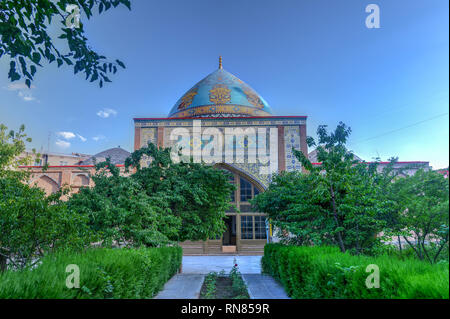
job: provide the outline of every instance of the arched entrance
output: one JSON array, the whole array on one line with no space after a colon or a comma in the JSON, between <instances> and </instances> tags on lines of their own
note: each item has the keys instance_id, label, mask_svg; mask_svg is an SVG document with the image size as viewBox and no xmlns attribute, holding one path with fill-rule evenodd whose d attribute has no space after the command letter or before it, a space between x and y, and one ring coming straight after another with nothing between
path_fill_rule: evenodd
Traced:
<instances>
[{"instance_id":1,"label":"arched entrance","mask_svg":"<svg viewBox=\"0 0 450 319\"><path fill-rule=\"evenodd\" d=\"M219 163L216 167L227 171L232 174L230 180L236 187L230 199L233 207L227 211L225 220L226 229L222 236L204 241L187 241L182 243L183 251L184 255L221 254L232 254L259 255L263 254L264 245L267 243L266 222L265 214L254 211L250 203L251 199L264 190L263 186L257 181L246 174L229 165Z\"/></svg>"},{"instance_id":2,"label":"arched entrance","mask_svg":"<svg viewBox=\"0 0 450 319\"><path fill-rule=\"evenodd\" d=\"M59 186L57 182L50 177L46 175L41 175L34 183L35 185L40 188L44 190L45 194L48 196L58 191L60 187Z\"/></svg>"}]
</instances>

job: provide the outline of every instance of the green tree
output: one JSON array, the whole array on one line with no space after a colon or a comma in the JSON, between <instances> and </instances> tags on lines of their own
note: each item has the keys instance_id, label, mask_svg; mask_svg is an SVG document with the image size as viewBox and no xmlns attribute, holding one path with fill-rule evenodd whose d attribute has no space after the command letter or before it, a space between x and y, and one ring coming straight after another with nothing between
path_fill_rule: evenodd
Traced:
<instances>
[{"instance_id":1,"label":"green tree","mask_svg":"<svg viewBox=\"0 0 450 319\"><path fill-rule=\"evenodd\" d=\"M158 149L154 144L150 144L136 151L126 160L127 176L121 175L120 170L107 161L97 165L97 172L93 179L96 185L92 188L83 188L69 200L69 207L89 217L89 224L92 229L100 234L106 245L118 243L129 246L157 246L187 240L204 240L221 234L224 229L223 218L229 203L230 193L233 187L228 181L227 177L222 171L203 164L189 163L173 163L170 156L170 148ZM148 166L140 164L145 161L149 162Z\"/></svg>"},{"instance_id":2,"label":"green tree","mask_svg":"<svg viewBox=\"0 0 450 319\"><path fill-rule=\"evenodd\" d=\"M97 173L92 177L95 184L92 188L88 187L82 188L79 193L73 195L68 202L69 208L87 217L89 226L102 240L104 246L120 245L133 246L160 246L170 242L170 238L175 237L180 227L180 223L178 219L167 213L167 203L163 201L158 202L148 196L143 188L135 179L120 175L120 169L110 163L109 158L105 161L96 165Z\"/></svg>"},{"instance_id":3,"label":"green tree","mask_svg":"<svg viewBox=\"0 0 450 319\"><path fill-rule=\"evenodd\" d=\"M401 205L399 201L398 187L396 186L395 181L401 178L408 175L406 171L410 169L414 169L414 167L408 165L400 167L394 169L394 165L398 162L398 158L390 158L389 163L376 177L376 181L379 187L378 195L380 204L384 207L377 216L386 223L386 224L383 230L385 237L390 240L395 236L397 239L398 248L401 255L403 248L401 238L404 233L404 226L402 218ZM377 163L380 161L377 158Z\"/></svg>"},{"instance_id":4,"label":"green tree","mask_svg":"<svg viewBox=\"0 0 450 319\"><path fill-rule=\"evenodd\" d=\"M91 82L98 81L101 88L105 82L111 82L107 76L111 73L116 73L118 66L125 68L124 64L120 60L110 61L104 56L92 50L85 35L82 21L77 27L68 27L67 22L75 23L73 12L66 12L69 5L74 5L89 19L93 16L95 8L100 13L121 4L130 9L130 0L125 0L1 0L0 5L0 58L5 57L9 58L10 66L8 77L12 82L25 78L26 85L30 87L38 67L42 67L44 62L56 62L58 68L64 64L73 66L75 74L82 71ZM66 44L69 50L58 48L55 39L51 34L50 29L55 25L54 20L60 18L60 33L58 37Z\"/></svg>"},{"instance_id":5,"label":"green tree","mask_svg":"<svg viewBox=\"0 0 450 319\"><path fill-rule=\"evenodd\" d=\"M28 172L23 170L18 170L18 166L30 164L31 156L24 156L23 153L26 148L25 142L30 143L32 140L25 133L25 128L23 124L18 131L9 130L6 126L0 123L0 178L11 177L21 180L25 180L28 176ZM33 152L38 158L41 154L37 154L33 148Z\"/></svg>"},{"instance_id":6,"label":"green tree","mask_svg":"<svg viewBox=\"0 0 450 319\"><path fill-rule=\"evenodd\" d=\"M415 252L418 258L422 260L425 259L434 264L445 247L448 250L449 232L449 181L440 174L433 171L418 170L413 176L398 179L393 185L394 192L397 194L398 214L403 232L403 237L408 244Z\"/></svg>"},{"instance_id":7,"label":"green tree","mask_svg":"<svg viewBox=\"0 0 450 319\"><path fill-rule=\"evenodd\" d=\"M298 172L281 174L276 176L266 192L257 196L254 203L260 211L267 213L275 225L288 232L298 244L337 244L342 252L350 250L356 253L363 253L374 247L379 241L375 236L382 229L384 222L377 217L383 207L378 200L378 192L380 187L376 180L377 175L376 166L358 162L345 146L348 137L352 130L341 122L337 127L334 132L328 133L325 126L319 126L317 131L318 139L317 153L320 165L313 165L303 153L297 150L293 150L295 155L308 172L304 174ZM316 143L312 138L308 138L309 147Z\"/></svg>"},{"instance_id":8,"label":"green tree","mask_svg":"<svg viewBox=\"0 0 450 319\"><path fill-rule=\"evenodd\" d=\"M26 184L29 172L18 169L18 166L29 164L31 157L22 155L26 147L25 143L32 140L24 133L25 129L23 125L16 131L9 131L5 125L0 124L0 270L6 270L7 262L17 268L28 266L39 260L42 255L50 251L63 247L79 247L86 243L88 234L85 221L82 216L68 210L65 204L60 200L63 190L47 198L41 189Z\"/></svg>"},{"instance_id":9,"label":"green tree","mask_svg":"<svg viewBox=\"0 0 450 319\"><path fill-rule=\"evenodd\" d=\"M0 269L5 271L7 262L16 268L21 268L35 264L45 254L61 248L82 248L90 242L90 233L86 225L86 219L78 213L68 210L66 204L59 199L63 192L56 193L46 197L43 191L36 187L31 187L14 177L1 177L0 182Z\"/></svg>"},{"instance_id":10,"label":"green tree","mask_svg":"<svg viewBox=\"0 0 450 319\"><path fill-rule=\"evenodd\" d=\"M126 162L126 167L133 167L137 170L132 176L153 200L166 202L168 206L167 212L180 219L181 225L177 238L172 238L177 241L194 240L204 240L221 235L225 229L223 220L226 210L229 206L230 194L234 187L229 181L229 177L224 171L202 163L184 162L174 163L170 156L171 148L158 149L155 145L150 143L148 146L134 152ZM143 161L150 162L147 167L140 166Z\"/></svg>"}]
</instances>

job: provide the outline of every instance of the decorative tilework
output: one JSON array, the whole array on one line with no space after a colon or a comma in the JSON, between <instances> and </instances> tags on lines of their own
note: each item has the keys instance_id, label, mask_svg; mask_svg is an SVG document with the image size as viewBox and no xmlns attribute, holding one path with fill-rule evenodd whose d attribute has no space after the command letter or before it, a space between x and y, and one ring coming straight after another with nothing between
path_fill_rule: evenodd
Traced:
<instances>
[{"instance_id":1,"label":"decorative tilework","mask_svg":"<svg viewBox=\"0 0 450 319\"><path fill-rule=\"evenodd\" d=\"M191 105L194 98L197 93L197 88L195 87L189 91L181 98L179 103L178 106L178 110L182 110L187 108Z\"/></svg>"},{"instance_id":2,"label":"decorative tilework","mask_svg":"<svg viewBox=\"0 0 450 319\"><path fill-rule=\"evenodd\" d=\"M285 151L286 171L292 171L301 169L301 164L293 154L292 149L293 148L300 150L300 131L299 126L285 126L284 131L285 147Z\"/></svg>"},{"instance_id":3,"label":"decorative tilework","mask_svg":"<svg viewBox=\"0 0 450 319\"><path fill-rule=\"evenodd\" d=\"M214 106L206 105L208 106L199 106L191 107L186 110L178 112L170 117L176 118L191 117L199 116L198 117L206 116L223 117L230 117L237 116L235 117L254 116L268 116L267 112L256 108L238 105L222 105L218 104ZM221 95L214 95L213 98L216 101L224 101L228 97Z\"/></svg>"},{"instance_id":4,"label":"decorative tilework","mask_svg":"<svg viewBox=\"0 0 450 319\"><path fill-rule=\"evenodd\" d=\"M147 145L149 141L154 144L157 144L157 137L156 128L142 128L141 131L141 136L140 140L141 144L140 147L146 146Z\"/></svg>"},{"instance_id":5,"label":"decorative tilework","mask_svg":"<svg viewBox=\"0 0 450 319\"><path fill-rule=\"evenodd\" d=\"M268 174L260 174L260 168L259 164L240 163L236 163L234 164L229 165L233 167L234 167L248 175L258 181L266 188L269 186L271 180L271 176Z\"/></svg>"},{"instance_id":6,"label":"decorative tilework","mask_svg":"<svg viewBox=\"0 0 450 319\"><path fill-rule=\"evenodd\" d=\"M231 93L230 95L231 90L224 84L217 84L213 86L213 87L209 92L209 101L215 104L221 104L228 103L231 99ZM216 107L210 107L209 110L214 113L216 111Z\"/></svg>"},{"instance_id":7,"label":"decorative tilework","mask_svg":"<svg viewBox=\"0 0 450 319\"><path fill-rule=\"evenodd\" d=\"M245 157L244 163L226 163L228 164L244 172L252 177L266 187L269 185L271 178L271 174L260 173L265 171L269 172L270 161L265 164L260 163L258 159L256 163L249 163L246 155ZM181 136L176 140L170 140L170 135L175 128L171 127L164 127L164 147L172 147L177 144L179 147L190 147L192 151L192 126L190 127L186 127L189 133L189 140L182 140ZM251 136L242 140L240 139L233 143L233 146L228 145L228 149L233 148L235 155L238 148L246 150L253 149L256 151L258 140L257 136ZM224 136L222 152L222 159L221 163L225 163L225 158L226 142L224 134L226 126L219 127L215 126ZM265 126L266 130L266 155L269 156L269 146L268 142L269 138L269 129L275 126ZM211 138L209 141L202 140L202 148L207 144L211 142ZM249 126L241 126L241 128L245 130ZM278 158L274 164L278 168ZM202 134L204 129L202 121ZM248 153L244 151L244 154L247 155ZM277 150L273 150L271 151L277 152Z\"/></svg>"},{"instance_id":8,"label":"decorative tilework","mask_svg":"<svg viewBox=\"0 0 450 319\"><path fill-rule=\"evenodd\" d=\"M292 153L292 146L296 149L300 149L300 132L299 125L306 124L306 117L278 117L256 118L215 118L201 119L202 132L205 128L216 127L222 132L227 128L240 128L245 129L249 127L262 128L266 128L268 134L268 129L280 125L284 125L285 154L285 158L276 160L276 167L278 167L278 160L284 160L286 164L286 171L301 170L301 165L295 158ZM157 139L157 132L158 128L163 128L161 131L163 134L162 138L164 147L170 147L176 144L178 141L170 141L170 134L174 129L182 127L187 129L190 135L192 136L193 119L172 119L163 118L159 119L135 119L135 126L141 128L141 145L146 144L150 140L156 143ZM263 185L267 187L272 177L268 174L260 174L260 167L268 167L268 164L264 165L260 163L249 163L246 161L243 163L237 163L229 164L259 181ZM248 139L238 143L238 148L243 148L247 150L256 142L252 139ZM222 162L225 162L225 139L224 144ZM209 141L202 141L202 147L209 143ZM191 144L189 139L185 145Z\"/></svg>"},{"instance_id":9,"label":"decorative tilework","mask_svg":"<svg viewBox=\"0 0 450 319\"><path fill-rule=\"evenodd\" d=\"M193 87L176 102L169 114L169 118L192 117L231 117L254 116L270 116L272 112L268 103L249 86L233 75L223 69L218 69L207 76Z\"/></svg>"},{"instance_id":10,"label":"decorative tilework","mask_svg":"<svg viewBox=\"0 0 450 319\"><path fill-rule=\"evenodd\" d=\"M306 124L306 120L304 117L292 118L287 117L285 118L265 118L261 119L257 118L253 119L241 118L216 118L215 119L209 118L202 118L201 123L202 127L234 126L253 126L296 125ZM178 119L175 118L171 119L135 119L135 126L143 128L146 127L164 127L171 126L192 127L194 119Z\"/></svg>"}]
</instances>

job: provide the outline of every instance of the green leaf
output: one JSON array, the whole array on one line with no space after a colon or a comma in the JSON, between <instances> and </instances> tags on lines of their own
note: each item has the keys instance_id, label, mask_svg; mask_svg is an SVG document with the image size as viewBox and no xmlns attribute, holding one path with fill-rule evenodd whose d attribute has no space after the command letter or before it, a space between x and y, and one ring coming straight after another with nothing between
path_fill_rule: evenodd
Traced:
<instances>
[{"instance_id":1,"label":"green leaf","mask_svg":"<svg viewBox=\"0 0 450 319\"><path fill-rule=\"evenodd\" d=\"M37 70L35 66L33 65L30 66L31 75L34 76Z\"/></svg>"},{"instance_id":2,"label":"green leaf","mask_svg":"<svg viewBox=\"0 0 450 319\"><path fill-rule=\"evenodd\" d=\"M11 61L10 64L10 69L8 74L8 78L12 79L11 80L11 82L13 82L20 79L22 77L16 71L16 63L13 61Z\"/></svg>"},{"instance_id":3,"label":"green leaf","mask_svg":"<svg viewBox=\"0 0 450 319\"><path fill-rule=\"evenodd\" d=\"M121 61L117 59L116 60L117 64L123 68L125 69L126 68L125 64Z\"/></svg>"},{"instance_id":4,"label":"green leaf","mask_svg":"<svg viewBox=\"0 0 450 319\"><path fill-rule=\"evenodd\" d=\"M41 55L37 52L33 52L32 56L32 60L34 63L39 65L39 63L41 59Z\"/></svg>"},{"instance_id":5,"label":"green leaf","mask_svg":"<svg viewBox=\"0 0 450 319\"><path fill-rule=\"evenodd\" d=\"M93 82L97 80L98 78L98 73L96 72L95 71L91 78L90 82Z\"/></svg>"}]
</instances>

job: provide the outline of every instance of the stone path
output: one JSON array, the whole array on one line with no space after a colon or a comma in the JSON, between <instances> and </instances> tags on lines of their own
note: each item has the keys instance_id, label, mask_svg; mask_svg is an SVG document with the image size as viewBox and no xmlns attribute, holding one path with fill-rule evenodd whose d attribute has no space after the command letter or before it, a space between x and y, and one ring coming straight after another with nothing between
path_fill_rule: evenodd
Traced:
<instances>
[{"instance_id":1,"label":"stone path","mask_svg":"<svg viewBox=\"0 0 450 319\"><path fill-rule=\"evenodd\" d=\"M163 289L154 299L198 299L200 294L201 287L203 283L205 276L200 274L177 274L170 279L165 285Z\"/></svg>"},{"instance_id":2,"label":"stone path","mask_svg":"<svg viewBox=\"0 0 450 319\"><path fill-rule=\"evenodd\" d=\"M290 299L284 291L282 286L270 276L261 274L261 256L183 256L182 265L182 273L176 275L169 280L165 285L163 289L155 298L158 299L198 299L203 282L206 274L210 272L219 272L223 270L228 274L234 265L234 258L238 265L239 269L248 288L249 294L251 299Z\"/></svg>"},{"instance_id":3,"label":"stone path","mask_svg":"<svg viewBox=\"0 0 450 319\"><path fill-rule=\"evenodd\" d=\"M290 299L284 290L284 288L274 279L270 275L256 274L241 274L248 288L249 295L251 299Z\"/></svg>"},{"instance_id":4,"label":"stone path","mask_svg":"<svg viewBox=\"0 0 450 319\"><path fill-rule=\"evenodd\" d=\"M242 274L261 274L261 260L262 256L183 256L182 263L182 273L189 274L207 274L214 271L219 272L223 269L226 273L230 272L234 264L234 258L238 264L239 270Z\"/></svg>"}]
</instances>

